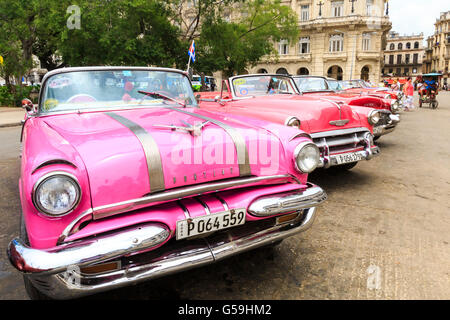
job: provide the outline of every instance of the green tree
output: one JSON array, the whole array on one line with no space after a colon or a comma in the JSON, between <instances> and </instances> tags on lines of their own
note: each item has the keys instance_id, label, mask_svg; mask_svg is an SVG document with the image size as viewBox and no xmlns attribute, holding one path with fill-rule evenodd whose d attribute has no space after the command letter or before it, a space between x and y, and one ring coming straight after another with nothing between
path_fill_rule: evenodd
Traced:
<instances>
[{"instance_id":1,"label":"green tree","mask_svg":"<svg viewBox=\"0 0 450 320\"><path fill-rule=\"evenodd\" d=\"M196 40L198 59L195 64L194 69L207 73L223 70L226 76L231 76L237 73L242 73L250 66L254 66L265 56L277 57L277 52L274 44L282 39L290 41L297 39L299 32L297 15L290 7L282 4L280 0L251 0L247 1L232 1L220 6L212 8L203 8L204 15L199 17L201 24L200 30L195 31L191 30L190 36ZM235 12L241 12L240 18L228 21L223 18L229 11L230 5L234 8Z\"/></svg>"},{"instance_id":2,"label":"green tree","mask_svg":"<svg viewBox=\"0 0 450 320\"><path fill-rule=\"evenodd\" d=\"M52 28L61 30L60 36L57 42L58 53L62 56L65 64L75 66L98 65L144 65L173 66L176 62L181 50L180 42L178 38L178 28L172 25L169 20L171 11L165 2L153 0L90 1L86 0L79 0L77 5L79 6L81 15L80 29L69 29L66 25L71 13L61 12L61 3L52 9ZM63 0L68 3L72 1Z\"/></svg>"}]
</instances>

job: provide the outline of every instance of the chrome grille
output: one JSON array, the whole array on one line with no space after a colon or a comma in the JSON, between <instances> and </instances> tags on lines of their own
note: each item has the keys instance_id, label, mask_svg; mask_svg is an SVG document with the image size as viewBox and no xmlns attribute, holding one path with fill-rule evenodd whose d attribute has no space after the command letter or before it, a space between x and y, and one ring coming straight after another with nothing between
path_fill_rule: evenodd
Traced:
<instances>
[{"instance_id":1,"label":"chrome grille","mask_svg":"<svg viewBox=\"0 0 450 320\"><path fill-rule=\"evenodd\" d=\"M364 128L357 128L353 129L346 129L312 134L313 141L319 148L321 156L321 166L328 167L331 165L329 157L330 155L347 152L353 152L362 150L366 150L371 147L371 142L367 140L367 133L370 133L368 129Z\"/></svg>"}]
</instances>

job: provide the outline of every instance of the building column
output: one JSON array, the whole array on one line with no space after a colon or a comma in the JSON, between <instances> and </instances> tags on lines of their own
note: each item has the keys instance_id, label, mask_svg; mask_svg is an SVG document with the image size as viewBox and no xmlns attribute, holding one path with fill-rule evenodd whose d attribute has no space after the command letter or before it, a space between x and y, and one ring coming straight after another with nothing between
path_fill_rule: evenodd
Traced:
<instances>
[{"instance_id":1,"label":"building column","mask_svg":"<svg viewBox=\"0 0 450 320\"><path fill-rule=\"evenodd\" d=\"M318 76L326 75L327 70L324 70L323 54L328 51L328 42L326 38L326 34L321 30L316 33L311 33L310 40L310 50L312 58L311 61L311 67L310 74Z\"/></svg>"}]
</instances>

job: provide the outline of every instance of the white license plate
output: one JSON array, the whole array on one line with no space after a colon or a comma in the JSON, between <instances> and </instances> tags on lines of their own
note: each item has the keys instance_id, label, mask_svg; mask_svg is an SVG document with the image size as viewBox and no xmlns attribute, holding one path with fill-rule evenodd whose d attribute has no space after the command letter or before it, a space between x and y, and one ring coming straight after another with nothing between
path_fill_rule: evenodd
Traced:
<instances>
[{"instance_id":1,"label":"white license plate","mask_svg":"<svg viewBox=\"0 0 450 320\"><path fill-rule=\"evenodd\" d=\"M333 158L335 158L338 165L347 163L356 162L365 159L364 152L352 152L354 153L350 153L335 155L333 155Z\"/></svg>"},{"instance_id":2,"label":"white license plate","mask_svg":"<svg viewBox=\"0 0 450 320\"><path fill-rule=\"evenodd\" d=\"M213 214L177 221L176 235L176 239L178 240L212 232L244 224L245 223L246 209L235 209L231 210Z\"/></svg>"}]
</instances>

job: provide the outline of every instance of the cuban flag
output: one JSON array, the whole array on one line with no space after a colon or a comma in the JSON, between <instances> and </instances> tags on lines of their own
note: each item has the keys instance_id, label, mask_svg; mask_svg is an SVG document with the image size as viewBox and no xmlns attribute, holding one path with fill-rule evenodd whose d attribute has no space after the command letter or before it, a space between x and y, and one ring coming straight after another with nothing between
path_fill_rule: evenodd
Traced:
<instances>
[{"instance_id":1,"label":"cuban flag","mask_svg":"<svg viewBox=\"0 0 450 320\"><path fill-rule=\"evenodd\" d=\"M188 52L189 56L192 60L194 63L195 61L195 44L194 40L193 40Z\"/></svg>"}]
</instances>

